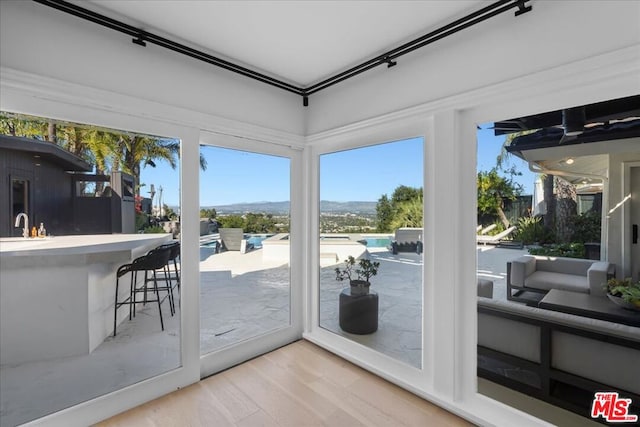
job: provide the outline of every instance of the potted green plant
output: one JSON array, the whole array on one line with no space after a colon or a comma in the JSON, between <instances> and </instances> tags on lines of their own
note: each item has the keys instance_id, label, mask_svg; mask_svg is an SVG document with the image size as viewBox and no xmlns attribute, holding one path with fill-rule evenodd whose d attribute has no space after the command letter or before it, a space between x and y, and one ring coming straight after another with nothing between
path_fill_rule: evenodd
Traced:
<instances>
[{"instance_id":1,"label":"potted green plant","mask_svg":"<svg viewBox=\"0 0 640 427\"><path fill-rule=\"evenodd\" d=\"M371 260L363 258L357 261L353 256L349 256L345 261L345 268L335 268L336 280L341 281L349 279L352 295L365 295L369 293L370 282L370 278L377 274L380 264L379 262L372 262Z\"/></svg>"},{"instance_id":2,"label":"potted green plant","mask_svg":"<svg viewBox=\"0 0 640 427\"><path fill-rule=\"evenodd\" d=\"M631 278L619 279L612 278L607 281L606 289L608 298L615 303L625 308L640 310L640 281L633 283Z\"/></svg>"}]
</instances>

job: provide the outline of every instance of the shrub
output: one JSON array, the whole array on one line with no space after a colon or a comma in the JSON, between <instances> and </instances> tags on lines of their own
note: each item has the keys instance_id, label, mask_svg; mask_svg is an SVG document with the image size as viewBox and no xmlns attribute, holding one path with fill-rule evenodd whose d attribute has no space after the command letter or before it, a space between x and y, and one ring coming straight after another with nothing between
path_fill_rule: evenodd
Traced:
<instances>
[{"instance_id":1,"label":"shrub","mask_svg":"<svg viewBox=\"0 0 640 427\"><path fill-rule=\"evenodd\" d=\"M545 231L540 217L519 217L517 224L517 230L515 236L516 239L521 241L525 244L537 243L545 241Z\"/></svg>"},{"instance_id":2,"label":"shrub","mask_svg":"<svg viewBox=\"0 0 640 427\"><path fill-rule=\"evenodd\" d=\"M136 212L135 217L135 230L139 231L143 231L143 229L149 225L149 218L147 214L142 212Z\"/></svg>"},{"instance_id":3,"label":"shrub","mask_svg":"<svg viewBox=\"0 0 640 427\"><path fill-rule=\"evenodd\" d=\"M156 225L152 226L150 226L143 229L143 233L146 234L150 234L167 233L162 226Z\"/></svg>"},{"instance_id":4,"label":"shrub","mask_svg":"<svg viewBox=\"0 0 640 427\"><path fill-rule=\"evenodd\" d=\"M582 214L572 217L573 227L572 241L584 243L593 242L601 242L601 215L597 212L589 211Z\"/></svg>"},{"instance_id":5,"label":"shrub","mask_svg":"<svg viewBox=\"0 0 640 427\"><path fill-rule=\"evenodd\" d=\"M583 243L575 242L577 243L560 244L546 245L542 247L533 248L529 248L529 253L533 255L556 256L574 258L585 258L586 254L585 248Z\"/></svg>"}]
</instances>

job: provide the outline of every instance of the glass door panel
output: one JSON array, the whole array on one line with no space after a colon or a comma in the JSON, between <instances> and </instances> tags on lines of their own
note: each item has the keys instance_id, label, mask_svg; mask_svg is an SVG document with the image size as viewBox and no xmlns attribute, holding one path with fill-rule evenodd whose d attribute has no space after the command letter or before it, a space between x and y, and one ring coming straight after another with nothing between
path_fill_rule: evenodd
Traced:
<instances>
[{"instance_id":1,"label":"glass door panel","mask_svg":"<svg viewBox=\"0 0 640 427\"><path fill-rule=\"evenodd\" d=\"M290 260L289 232L290 228L290 158L204 145L201 148L201 157L207 165L206 170L201 171L200 190L200 344L202 355L291 325Z\"/></svg>"},{"instance_id":2,"label":"glass door panel","mask_svg":"<svg viewBox=\"0 0 640 427\"><path fill-rule=\"evenodd\" d=\"M423 138L405 140L320 155L320 296L319 300L320 326L420 369L422 357L423 231ZM366 279L367 271L374 274L363 288L352 287L353 280Z\"/></svg>"},{"instance_id":3,"label":"glass door panel","mask_svg":"<svg viewBox=\"0 0 640 427\"><path fill-rule=\"evenodd\" d=\"M38 139L17 138L3 127L3 140L20 143L20 150L5 149L1 155L21 173L3 175L0 196L11 203L1 205L3 222L0 232L0 360L0 425L18 425L87 401L181 367L180 334L180 293L175 278L165 281L163 272L159 272L158 295L154 291L154 283L144 281L144 271L140 271L133 282L138 303L130 306L132 271L120 268L160 245L179 237L179 187L178 157L181 141L170 138L2 112L3 124L10 123L19 138L38 135ZM43 225L47 236L24 239L21 231L28 219L30 229ZM155 209L155 199L147 190L155 185L165 188L163 204ZM44 139L57 141L47 156L42 155L39 147ZM28 218L21 216L18 227L14 227L17 215L24 212ZM148 288L146 305L143 298L145 284Z\"/></svg>"}]
</instances>

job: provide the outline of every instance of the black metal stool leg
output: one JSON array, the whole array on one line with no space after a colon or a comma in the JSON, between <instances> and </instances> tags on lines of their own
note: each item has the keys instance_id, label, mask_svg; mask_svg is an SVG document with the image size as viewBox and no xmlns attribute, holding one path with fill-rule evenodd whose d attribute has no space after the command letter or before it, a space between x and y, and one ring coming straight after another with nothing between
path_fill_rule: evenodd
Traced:
<instances>
[{"instance_id":1,"label":"black metal stool leg","mask_svg":"<svg viewBox=\"0 0 640 427\"><path fill-rule=\"evenodd\" d=\"M119 308L118 303L118 293L119 281L119 277L117 277L116 282L115 296L114 311L114 325L113 334L114 338L116 336L117 320L117 309Z\"/></svg>"},{"instance_id":2,"label":"black metal stool leg","mask_svg":"<svg viewBox=\"0 0 640 427\"><path fill-rule=\"evenodd\" d=\"M156 274L155 269L153 273L154 289L155 291L158 304L159 313L162 331L164 331L164 326L161 308L161 301L159 293Z\"/></svg>"}]
</instances>

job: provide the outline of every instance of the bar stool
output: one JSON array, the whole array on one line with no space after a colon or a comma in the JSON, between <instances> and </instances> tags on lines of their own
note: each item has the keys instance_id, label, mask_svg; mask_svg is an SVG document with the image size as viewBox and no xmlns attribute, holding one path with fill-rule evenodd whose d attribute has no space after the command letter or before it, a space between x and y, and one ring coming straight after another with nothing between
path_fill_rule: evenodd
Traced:
<instances>
[{"instance_id":1,"label":"bar stool","mask_svg":"<svg viewBox=\"0 0 640 427\"><path fill-rule=\"evenodd\" d=\"M154 272L154 276L151 278L144 277L146 282L164 282L164 286L157 286L158 291L166 291L167 295L161 299L161 303L167 298L169 299L169 303L171 316L175 315L175 307L173 291L175 285L172 285L172 281L169 263L172 256L174 243L170 243L161 245L150 251L147 255L162 251L167 253L168 258L166 263L161 268ZM148 286L143 288L144 292L144 303L148 302L147 299L147 294ZM162 277L157 277L157 272L162 273ZM134 307L134 318L135 316L135 305ZM140 289L136 292L142 292Z\"/></svg>"},{"instance_id":2,"label":"bar stool","mask_svg":"<svg viewBox=\"0 0 640 427\"><path fill-rule=\"evenodd\" d=\"M169 260L167 264L167 272L168 276L172 283L172 288L178 287L178 290L180 290L180 272L177 265L177 259L180 255L180 241L174 241L163 245L160 247L166 247L170 248L170 255ZM170 270L170 263L174 264L173 265L173 274ZM172 282L175 280L175 283Z\"/></svg>"},{"instance_id":3,"label":"bar stool","mask_svg":"<svg viewBox=\"0 0 640 427\"><path fill-rule=\"evenodd\" d=\"M116 336L117 320L117 310L124 305L129 305L129 321L135 316L135 304L145 304L148 302L157 302L161 326L161 328L164 332L164 325L161 308L160 288L158 285L158 280L156 270L162 269L166 266L170 256L170 249L167 248L163 249L159 247L151 251L146 255L134 259L132 263L123 265L118 268L117 273L114 313L114 330L113 335ZM128 273L132 274L131 275L129 294L124 300L118 302L119 279ZM153 282L153 291L155 294L155 299L147 300L147 283ZM144 270L144 281L141 287L137 287L137 273ZM143 301L136 301L136 293L144 292L144 297ZM149 272L152 272L152 278L147 277ZM170 303L173 302L171 297ZM173 315L173 307L171 309Z\"/></svg>"}]
</instances>

